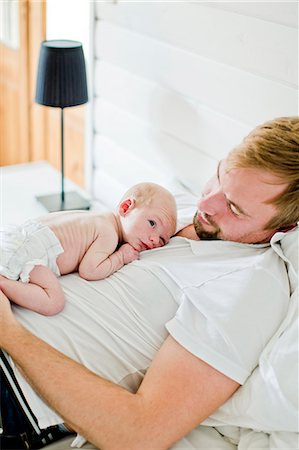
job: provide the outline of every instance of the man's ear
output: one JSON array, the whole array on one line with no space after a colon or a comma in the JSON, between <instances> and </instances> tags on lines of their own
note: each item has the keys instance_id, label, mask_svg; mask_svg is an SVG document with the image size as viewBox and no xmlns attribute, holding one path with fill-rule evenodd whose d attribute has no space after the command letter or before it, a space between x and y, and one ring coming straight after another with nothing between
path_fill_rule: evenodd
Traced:
<instances>
[{"instance_id":1,"label":"man's ear","mask_svg":"<svg viewBox=\"0 0 299 450\"><path fill-rule=\"evenodd\" d=\"M124 200L119 204L118 211L119 214L124 217L125 215L133 209L134 209L135 205L135 199L131 197Z\"/></svg>"}]
</instances>

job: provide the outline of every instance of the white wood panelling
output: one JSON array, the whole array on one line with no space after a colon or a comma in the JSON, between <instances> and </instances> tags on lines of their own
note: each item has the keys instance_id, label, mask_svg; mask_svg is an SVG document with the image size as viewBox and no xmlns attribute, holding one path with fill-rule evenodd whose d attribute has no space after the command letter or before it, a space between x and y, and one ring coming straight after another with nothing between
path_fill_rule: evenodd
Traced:
<instances>
[{"instance_id":1,"label":"white wood panelling","mask_svg":"<svg viewBox=\"0 0 299 450\"><path fill-rule=\"evenodd\" d=\"M268 22L269 21L279 24L285 25L289 27L298 28L298 4L297 0L289 1L282 0L282 1L273 0L275 1L251 1L245 0L230 2L225 0L217 2L213 1L208 2L204 2L207 6L217 8L244 15L262 19Z\"/></svg>"},{"instance_id":2,"label":"white wood panelling","mask_svg":"<svg viewBox=\"0 0 299 450\"><path fill-rule=\"evenodd\" d=\"M141 77L135 75L114 65L99 60L95 66L96 79L102 80L96 88L96 96L116 106L145 121L152 126L163 131L217 159L221 158L232 148L239 143L244 136L250 131L250 127L210 110L196 101L181 95L177 92ZM218 133L213 133L216 128Z\"/></svg>"},{"instance_id":3,"label":"white wood panelling","mask_svg":"<svg viewBox=\"0 0 299 450\"><path fill-rule=\"evenodd\" d=\"M125 191L123 184L119 181L117 177L109 172L98 168L94 168L93 185L93 190L97 200L100 202L101 209L103 206L108 209L115 209L116 205L118 205L120 199Z\"/></svg>"},{"instance_id":4,"label":"white wood panelling","mask_svg":"<svg viewBox=\"0 0 299 450\"><path fill-rule=\"evenodd\" d=\"M153 38L169 43L173 46L186 49L204 57L240 68L259 75L267 76L278 81L283 81L295 85L298 79L297 67L292 62L297 50L297 29L248 16L211 8L220 4L211 2L208 7L199 2L162 2L156 3L151 2L123 3L117 4L101 2L97 2L97 15L100 19ZM236 5L230 3L230 11L260 11L263 18L265 10L275 11L276 15L288 11L284 6L278 3L270 6L251 4ZM296 12L293 4L290 12ZM225 4L221 4L220 8L225 8Z\"/></svg>"},{"instance_id":5,"label":"white wood panelling","mask_svg":"<svg viewBox=\"0 0 299 450\"><path fill-rule=\"evenodd\" d=\"M142 180L142 177L157 182L179 175L180 180L194 192L199 192L203 184L211 175L216 167L217 159L204 155L199 151L179 140L150 126L145 122L126 112L111 105L97 98L95 104L95 128L96 136L94 146L96 167L103 168L112 173L116 170L118 178L125 187L131 184ZM117 144L112 150L112 144L107 145L106 139ZM125 150L127 154L116 151L116 147ZM145 164L151 168L152 177L149 169L145 170ZM110 161L117 163L114 167Z\"/></svg>"},{"instance_id":6,"label":"white wood panelling","mask_svg":"<svg viewBox=\"0 0 299 450\"><path fill-rule=\"evenodd\" d=\"M98 46L97 58L110 62L144 78L151 80L224 114L253 126L275 116L297 114L297 104L296 89L285 84L261 77L237 68L205 58L194 53L108 23L103 20L97 28L96 39Z\"/></svg>"},{"instance_id":7,"label":"white wood panelling","mask_svg":"<svg viewBox=\"0 0 299 450\"><path fill-rule=\"evenodd\" d=\"M170 168L161 157L160 161L156 154L156 161L154 161L155 157L153 150L152 154L152 158L148 157L150 152L147 152L147 158L142 158L143 153L137 155L128 150L124 147L118 146L115 142L110 139L98 136L95 142L95 148L96 152L95 157L95 166L107 172L113 172L115 165L116 165L125 169L118 175L118 179L122 186L126 186L132 183L136 183L147 180L151 180L160 183L171 177L173 173ZM136 172L136 165L140 169ZM105 149L105 151L100 150Z\"/></svg>"},{"instance_id":8,"label":"white wood panelling","mask_svg":"<svg viewBox=\"0 0 299 450\"><path fill-rule=\"evenodd\" d=\"M298 6L290 2L198 2L186 1L93 1L92 32L93 37L92 98L90 110L93 118L89 142L92 158L86 164L93 167L91 183L94 196L108 207L114 207L127 187L142 180L152 180L168 186L170 178L175 178L197 194L206 180L214 171L218 160L222 158L255 126L274 117L298 114Z\"/></svg>"}]
</instances>

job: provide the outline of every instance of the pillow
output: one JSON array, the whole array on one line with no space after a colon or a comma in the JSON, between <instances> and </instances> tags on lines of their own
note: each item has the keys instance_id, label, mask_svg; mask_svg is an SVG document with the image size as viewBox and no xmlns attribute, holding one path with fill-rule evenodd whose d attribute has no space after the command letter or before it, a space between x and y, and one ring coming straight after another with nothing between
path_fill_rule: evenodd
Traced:
<instances>
[{"instance_id":1,"label":"pillow","mask_svg":"<svg viewBox=\"0 0 299 450\"><path fill-rule=\"evenodd\" d=\"M282 233L280 243L282 251L286 259L290 281L291 293L293 293L298 285L298 251L299 229L298 227L286 233Z\"/></svg>"},{"instance_id":2,"label":"pillow","mask_svg":"<svg viewBox=\"0 0 299 450\"><path fill-rule=\"evenodd\" d=\"M177 226L176 233L182 229L193 222L193 217L195 213L198 199L201 196L192 192L184 185L176 179L171 179L166 182L163 186L170 191L173 195L176 201L177 211Z\"/></svg>"},{"instance_id":3,"label":"pillow","mask_svg":"<svg viewBox=\"0 0 299 450\"><path fill-rule=\"evenodd\" d=\"M276 334L267 345L260 357L259 365L246 382L212 417L218 420L229 422L233 425L269 432L274 431L298 432L298 320L298 228L287 233L277 233L274 240L281 239L280 244L282 255L286 261L290 280L291 291L290 304L287 315Z\"/></svg>"}]
</instances>

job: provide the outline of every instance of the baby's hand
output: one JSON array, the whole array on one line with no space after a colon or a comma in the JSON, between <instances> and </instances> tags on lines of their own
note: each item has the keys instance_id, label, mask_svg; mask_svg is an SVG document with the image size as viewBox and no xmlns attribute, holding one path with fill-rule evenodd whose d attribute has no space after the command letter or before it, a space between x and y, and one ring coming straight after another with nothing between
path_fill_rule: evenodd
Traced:
<instances>
[{"instance_id":1,"label":"baby's hand","mask_svg":"<svg viewBox=\"0 0 299 450\"><path fill-rule=\"evenodd\" d=\"M124 263L125 264L127 264L139 258L139 252L135 249L128 243L125 243L119 248L118 252L122 255Z\"/></svg>"}]
</instances>

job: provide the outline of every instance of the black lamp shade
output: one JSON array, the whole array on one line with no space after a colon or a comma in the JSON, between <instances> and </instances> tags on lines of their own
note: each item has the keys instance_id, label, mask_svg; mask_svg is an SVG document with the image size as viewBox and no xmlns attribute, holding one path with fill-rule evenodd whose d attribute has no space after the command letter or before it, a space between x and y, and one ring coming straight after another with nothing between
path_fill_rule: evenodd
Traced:
<instances>
[{"instance_id":1,"label":"black lamp shade","mask_svg":"<svg viewBox=\"0 0 299 450\"><path fill-rule=\"evenodd\" d=\"M36 94L35 101L42 105L61 108L61 190L60 194L54 194L39 196L36 198L49 212L77 209L89 209L90 205L89 201L78 194L78 192L64 192L64 108L85 104L88 100L85 63L82 45L80 42L67 40L50 40L42 42L40 52L36 86Z\"/></svg>"},{"instance_id":2,"label":"black lamp shade","mask_svg":"<svg viewBox=\"0 0 299 450\"><path fill-rule=\"evenodd\" d=\"M62 108L80 105L86 103L88 100L85 61L81 42L68 40L51 40L42 42L40 52L36 88L36 96L35 101L42 105Z\"/></svg>"}]
</instances>

